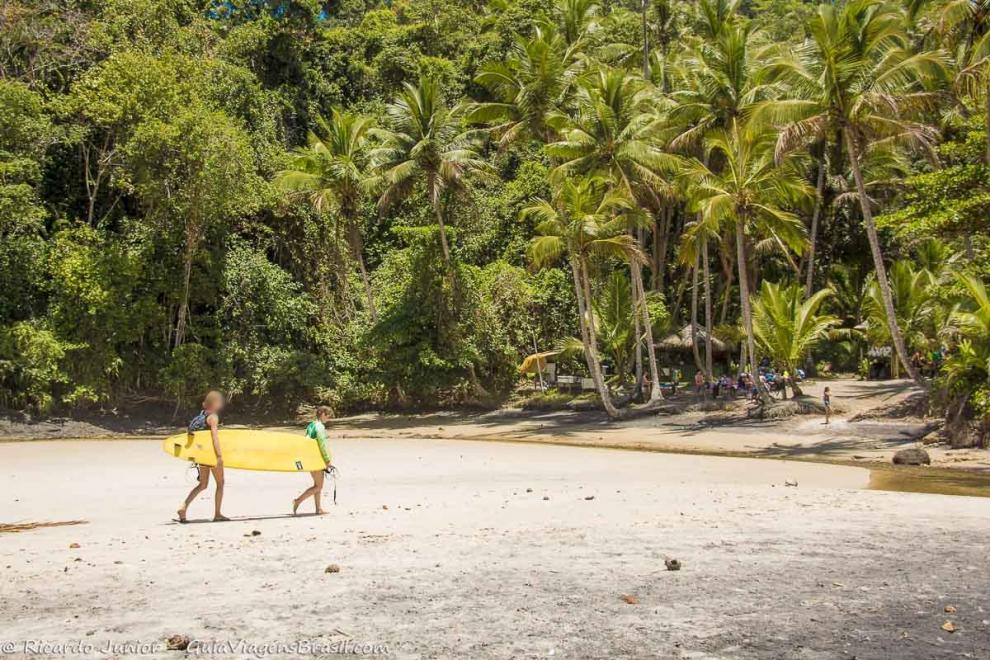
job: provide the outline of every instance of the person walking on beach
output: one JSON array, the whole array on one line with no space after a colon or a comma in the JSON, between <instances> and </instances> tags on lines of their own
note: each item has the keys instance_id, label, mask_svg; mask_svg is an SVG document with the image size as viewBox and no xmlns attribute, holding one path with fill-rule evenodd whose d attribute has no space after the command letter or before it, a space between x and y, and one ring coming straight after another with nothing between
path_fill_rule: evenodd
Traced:
<instances>
[{"instance_id":1,"label":"person walking on beach","mask_svg":"<svg viewBox=\"0 0 990 660\"><path fill-rule=\"evenodd\" d=\"M307 437L316 441L326 468L332 467L332 458L327 445L327 433L325 425L332 419L332 410L327 406L319 406L316 410L316 419L309 424L305 433ZM310 473L314 483L298 497L293 500L292 510L294 515L303 501L312 496L314 500L316 514L321 515L325 513L321 505L321 496L325 478L325 470L318 470Z\"/></svg>"},{"instance_id":2,"label":"person walking on beach","mask_svg":"<svg viewBox=\"0 0 990 660\"><path fill-rule=\"evenodd\" d=\"M200 413L193 418L188 427L188 432L192 433L209 429L216 458L216 466L197 465L198 473L198 484L190 491L181 508L177 511L179 522L186 523L187 508L201 492L207 489L211 471L216 483L214 521L218 522L230 520L221 513L224 485L224 466L218 431L219 415L224 405L223 395L217 391L209 391L204 399Z\"/></svg>"},{"instance_id":3,"label":"person walking on beach","mask_svg":"<svg viewBox=\"0 0 990 660\"><path fill-rule=\"evenodd\" d=\"M823 393L823 402L825 417L825 423L827 426L830 422L830 418L832 410L831 407L831 396L830 387L826 386Z\"/></svg>"}]
</instances>

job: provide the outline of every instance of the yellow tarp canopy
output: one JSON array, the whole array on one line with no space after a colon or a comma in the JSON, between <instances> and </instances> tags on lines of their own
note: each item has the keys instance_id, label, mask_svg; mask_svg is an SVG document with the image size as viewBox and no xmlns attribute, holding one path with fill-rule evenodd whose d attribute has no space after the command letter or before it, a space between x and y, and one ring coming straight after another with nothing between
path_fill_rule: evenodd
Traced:
<instances>
[{"instance_id":1,"label":"yellow tarp canopy","mask_svg":"<svg viewBox=\"0 0 990 660\"><path fill-rule=\"evenodd\" d=\"M530 373L536 373L541 371L546 367L547 358L557 355L561 351L548 351L546 352L535 353L526 357L518 369L519 373L523 374Z\"/></svg>"}]
</instances>

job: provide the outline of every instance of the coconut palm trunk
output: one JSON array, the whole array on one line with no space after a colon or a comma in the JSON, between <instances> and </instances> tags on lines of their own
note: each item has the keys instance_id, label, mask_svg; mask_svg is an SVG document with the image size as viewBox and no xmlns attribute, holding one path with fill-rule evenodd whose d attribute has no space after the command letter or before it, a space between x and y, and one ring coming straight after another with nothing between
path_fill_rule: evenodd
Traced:
<instances>
[{"instance_id":1,"label":"coconut palm trunk","mask_svg":"<svg viewBox=\"0 0 990 660\"><path fill-rule=\"evenodd\" d=\"M445 265L450 271L451 263L450 254L441 204L440 193L433 193L431 197L433 209L439 228L439 233Z\"/></svg>"},{"instance_id":2,"label":"coconut palm trunk","mask_svg":"<svg viewBox=\"0 0 990 660\"><path fill-rule=\"evenodd\" d=\"M186 332L188 311L190 294L190 288L192 264L192 253L193 249L187 244L184 258L183 271L183 281L182 298L179 305L177 315L177 319L174 336L174 347L180 346L184 341Z\"/></svg>"},{"instance_id":3,"label":"coconut palm trunk","mask_svg":"<svg viewBox=\"0 0 990 660\"><path fill-rule=\"evenodd\" d=\"M735 273L735 269L734 258L730 252L727 259L723 261L723 274L725 279L725 283L719 320L720 324L725 324L728 316L728 310L731 293L731 289L734 283Z\"/></svg>"},{"instance_id":4,"label":"coconut palm trunk","mask_svg":"<svg viewBox=\"0 0 990 660\"><path fill-rule=\"evenodd\" d=\"M670 227L673 220L673 212L671 208L665 206L660 214L660 218L655 226L653 265L653 270L651 278L651 289L655 291L663 290L664 284Z\"/></svg>"},{"instance_id":5,"label":"coconut palm trunk","mask_svg":"<svg viewBox=\"0 0 990 660\"><path fill-rule=\"evenodd\" d=\"M647 304L642 274L638 265L633 265L632 270L633 289L639 291L639 305L637 313L641 319L643 325L652 385L650 395L650 402L663 399L659 376L659 372L652 329L652 325Z\"/></svg>"},{"instance_id":6,"label":"coconut palm trunk","mask_svg":"<svg viewBox=\"0 0 990 660\"><path fill-rule=\"evenodd\" d=\"M619 412L612 403L609 392L602 376L597 356L596 339L590 315L590 296L585 297L588 289L585 279L585 269L579 258L575 257L571 259L571 266L579 315L579 327L587 365L602 403L603 407L610 418L619 418Z\"/></svg>"},{"instance_id":7,"label":"coconut palm trunk","mask_svg":"<svg viewBox=\"0 0 990 660\"><path fill-rule=\"evenodd\" d=\"M352 221L348 223L348 229L352 254L358 264L361 276L370 315L372 322L377 323L378 318L375 304L373 291L363 256L363 246L360 233L355 223Z\"/></svg>"},{"instance_id":8,"label":"coconut palm trunk","mask_svg":"<svg viewBox=\"0 0 990 660\"><path fill-rule=\"evenodd\" d=\"M639 306L639 292L632 280L632 273L635 269L633 263L630 263L630 287L631 309L633 320L633 335L635 344L634 381L634 398L637 398L642 391L643 369L643 361L642 338L640 327L640 316L638 312Z\"/></svg>"},{"instance_id":9,"label":"coconut palm trunk","mask_svg":"<svg viewBox=\"0 0 990 660\"><path fill-rule=\"evenodd\" d=\"M807 264L805 292L806 297L811 295L812 291L815 266L816 246L816 241L818 230L819 220L822 208L825 176L825 161L823 157L819 164L816 186L816 195L809 234L809 249L807 257Z\"/></svg>"},{"instance_id":10,"label":"coconut palm trunk","mask_svg":"<svg viewBox=\"0 0 990 660\"><path fill-rule=\"evenodd\" d=\"M756 361L755 341L753 331L753 319L750 298L749 279L747 271L747 260L745 250L745 231L744 218L740 216L736 218L735 226L738 274L740 293L740 302L745 332L746 354L749 364L750 374L761 401L768 402L768 397L759 379Z\"/></svg>"},{"instance_id":11,"label":"coconut palm trunk","mask_svg":"<svg viewBox=\"0 0 990 660\"><path fill-rule=\"evenodd\" d=\"M897 357L911 378L921 387L927 388L927 384L910 360L907 351L903 336L899 328L889 282L879 242L878 235L871 211L860 166L859 151L855 138L849 128L844 128L844 135L851 167L859 196L863 219L875 267L877 283L881 294L890 335Z\"/></svg>"},{"instance_id":12,"label":"coconut palm trunk","mask_svg":"<svg viewBox=\"0 0 990 660\"><path fill-rule=\"evenodd\" d=\"M185 249L183 255L183 278L182 295L178 309L174 337L174 343L173 347L177 347L184 343L188 325L189 307L191 288L191 274L196 251L200 240L200 232L198 218L190 218L186 231Z\"/></svg>"},{"instance_id":13,"label":"coconut palm trunk","mask_svg":"<svg viewBox=\"0 0 990 660\"><path fill-rule=\"evenodd\" d=\"M698 313L699 259L697 255L691 268L692 272L691 315L690 324L691 322L690 336L692 344L692 351L696 367L701 372L704 368L699 351L697 339Z\"/></svg>"},{"instance_id":14,"label":"coconut palm trunk","mask_svg":"<svg viewBox=\"0 0 990 660\"><path fill-rule=\"evenodd\" d=\"M987 85L985 105L986 137L986 142L985 161L988 166L990 166L990 76L987 77Z\"/></svg>"},{"instance_id":15,"label":"coconut palm trunk","mask_svg":"<svg viewBox=\"0 0 990 660\"><path fill-rule=\"evenodd\" d=\"M702 247L701 256L703 264L704 287L705 301L705 328L706 332L705 343L705 367L707 378L713 378L713 351L712 347L713 319L711 287L711 281L709 269L708 240L706 238L702 240Z\"/></svg>"}]
</instances>

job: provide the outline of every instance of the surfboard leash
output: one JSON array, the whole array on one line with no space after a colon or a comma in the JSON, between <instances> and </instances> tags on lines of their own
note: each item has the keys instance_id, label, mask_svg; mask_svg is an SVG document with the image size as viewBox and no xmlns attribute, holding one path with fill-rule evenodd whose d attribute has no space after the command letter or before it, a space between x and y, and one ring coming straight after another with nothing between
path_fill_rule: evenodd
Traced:
<instances>
[{"instance_id":1,"label":"surfboard leash","mask_svg":"<svg viewBox=\"0 0 990 660\"><path fill-rule=\"evenodd\" d=\"M335 506L337 503L337 484L338 470L335 466L331 465L324 469L324 472L329 476L332 481L333 485L333 502Z\"/></svg>"}]
</instances>

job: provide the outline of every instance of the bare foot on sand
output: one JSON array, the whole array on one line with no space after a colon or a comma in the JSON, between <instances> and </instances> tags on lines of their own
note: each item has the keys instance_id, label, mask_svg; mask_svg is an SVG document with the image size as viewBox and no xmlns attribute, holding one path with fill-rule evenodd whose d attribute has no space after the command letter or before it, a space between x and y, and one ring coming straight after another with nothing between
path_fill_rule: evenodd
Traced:
<instances>
[{"instance_id":1,"label":"bare foot on sand","mask_svg":"<svg viewBox=\"0 0 990 660\"><path fill-rule=\"evenodd\" d=\"M292 512L293 515L297 515L297 510L300 503L298 500L294 499L293 501Z\"/></svg>"},{"instance_id":2,"label":"bare foot on sand","mask_svg":"<svg viewBox=\"0 0 990 660\"><path fill-rule=\"evenodd\" d=\"M316 512L316 515L325 515L326 513L326 511L322 509L318 509Z\"/></svg>"},{"instance_id":3,"label":"bare foot on sand","mask_svg":"<svg viewBox=\"0 0 990 660\"><path fill-rule=\"evenodd\" d=\"M225 522L230 520L229 518L221 514L219 514L214 517L213 521L216 522Z\"/></svg>"},{"instance_id":4,"label":"bare foot on sand","mask_svg":"<svg viewBox=\"0 0 990 660\"><path fill-rule=\"evenodd\" d=\"M177 512L178 520L181 524L187 522L186 515L186 508L180 508Z\"/></svg>"}]
</instances>

